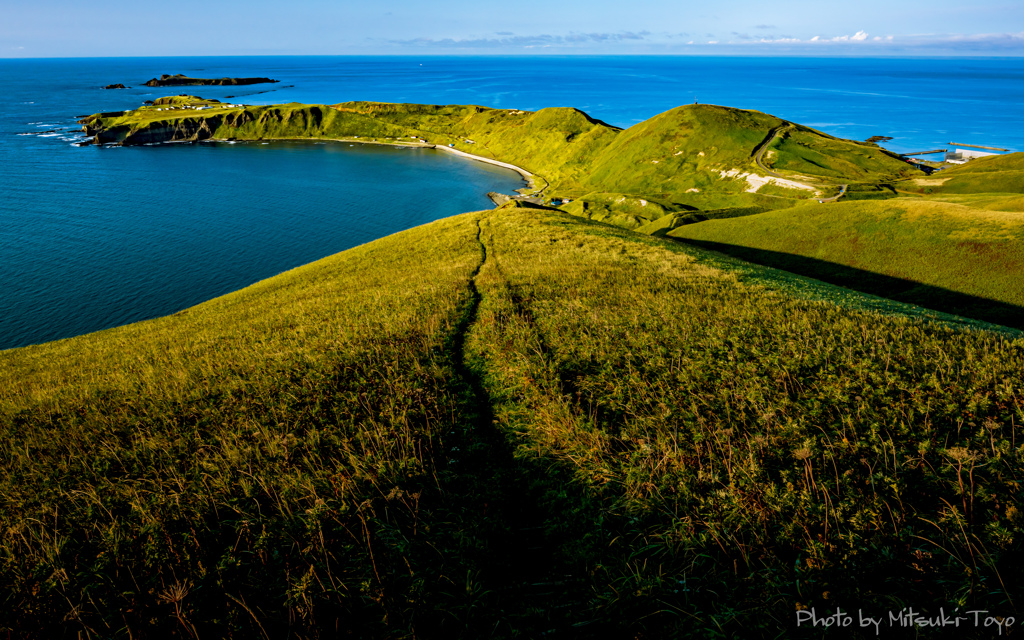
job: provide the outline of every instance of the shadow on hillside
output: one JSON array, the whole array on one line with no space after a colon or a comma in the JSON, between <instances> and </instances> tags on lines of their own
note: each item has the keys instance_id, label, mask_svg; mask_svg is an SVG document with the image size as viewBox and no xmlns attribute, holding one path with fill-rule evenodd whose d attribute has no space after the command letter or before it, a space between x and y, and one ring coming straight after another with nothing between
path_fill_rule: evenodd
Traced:
<instances>
[{"instance_id":1,"label":"shadow on hillside","mask_svg":"<svg viewBox=\"0 0 1024 640\"><path fill-rule=\"evenodd\" d=\"M901 278L888 276L840 264L783 252L765 250L718 242L673 238L682 243L715 251L750 262L787 271L858 291L935 310L1024 330L1024 308L1019 306L954 291Z\"/></svg>"}]
</instances>

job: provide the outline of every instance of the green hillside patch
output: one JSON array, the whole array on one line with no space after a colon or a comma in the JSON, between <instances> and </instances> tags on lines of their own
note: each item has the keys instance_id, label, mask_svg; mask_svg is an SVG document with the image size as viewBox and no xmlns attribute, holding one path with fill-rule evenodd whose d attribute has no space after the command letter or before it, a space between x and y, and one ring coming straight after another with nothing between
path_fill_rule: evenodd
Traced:
<instances>
[{"instance_id":1,"label":"green hillside patch","mask_svg":"<svg viewBox=\"0 0 1024 640\"><path fill-rule=\"evenodd\" d=\"M950 168L944 171L943 176L947 172L956 175L1010 171L1024 171L1024 153L1011 153L1003 155L995 155L974 159L962 165Z\"/></svg>"},{"instance_id":2,"label":"green hillside patch","mask_svg":"<svg viewBox=\"0 0 1024 640\"><path fill-rule=\"evenodd\" d=\"M1015 212L1024 212L1024 195L1004 194L988 194L952 195L944 194L936 198L944 202L962 204L974 208L994 211Z\"/></svg>"},{"instance_id":3,"label":"green hillside patch","mask_svg":"<svg viewBox=\"0 0 1024 640\"><path fill-rule=\"evenodd\" d=\"M819 197L815 192L803 189L781 186L774 181L771 181L759 187L756 192L758 194L784 198L791 201L802 200ZM823 189L819 192L823 192L827 189Z\"/></svg>"},{"instance_id":4,"label":"green hillside patch","mask_svg":"<svg viewBox=\"0 0 1024 640\"><path fill-rule=\"evenodd\" d=\"M987 211L949 203L901 200L884 202L848 202L825 206L813 204L739 219L715 220L673 230L669 235L759 263L766 264L898 300L1020 328L1024 326L1024 284L1019 277L1024 271L1024 214Z\"/></svg>"},{"instance_id":5,"label":"green hillside patch","mask_svg":"<svg viewBox=\"0 0 1024 640\"><path fill-rule=\"evenodd\" d=\"M1024 193L1024 171L996 171L961 174L948 174L944 171L927 178L919 179L908 182L901 183L901 188L910 191L925 194L973 194Z\"/></svg>"},{"instance_id":6,"label":"green hillside patch","mask_svg":"<svg viewBox=\"0 0 1024 640\"><path fill-rule=\"evenodd\" d=\"M891 184L858 184L849 184L846 192L843 196L843 201L868 200L884 200L899 197L895 189Z\"/></svg>"},{"instance_id":7,"label":"green hillside patch","mask_svg":"<svg viewBox=\"0 0 1024 640\"><path fill-rule=\"evenodd\" d=\"M1024 589L1019 572L1008 571L1024 552L1019 484L1024 474L1023 342L1018 338L921 319L916 310L889 303L894 313L867 311L844 290L555 211L510 203L497 210L452 217L355 248L165 318L0 354L0 630L25 639L77 634L110 637L317 637L334 628L357 637L543 637L817 636L793 626L793 612L804 607L889 610L896 601L929 612L958 607L1012 613L1011 597ZM1017 232L994 213L972 240Z\"/></svg>"},{"instance_id":8,"label":"green hillside patch","mask_svg":"<svg viewBox=\"0 0 1024 640\"><path fill-rule=\"evenodd\" d=\"M629 128L616 137L595 159L588 183L610 191L653 194L662 193L677 197L691 189L708 189L721 180L714 169L721 168L746 167L755 148L764 138L767 131L782 122L778 119L758 112L705 105L689 105L676 108Z\"/></svg>"},{"instance_id":9,"label":"green hillside patch","mask_svg":"<svg viewBox=\"0 0 1024 640\"><path fill-rule=\"evenodd\" d=\"M570 108L547 108L530 115L513 125L490 128L475 126L468 133L478 144L462 149L477 154L476 147L484 149L495 158L523 167L542 176L559 194L572 196L581 195L587 191L588 176L594 155L616 136L619 130L591 118L579 110Z\"/></svg>"},{"instance_id":10,"label":"green hillside patch","mask_svg":"<svg viewBox=\"0 0 1024 640\"><path fill-rule=\"evenodd\" d=\"M792 206L798 201L776 196L766 195L759 193L724 193L712 191L704 193L685 194L679 198L683 203L626 194L608 193L590 193L575 199L559 208L570 214L643 233L661 233L677 226L720 217L736 217Z\"/></svg>"},{"instance_id":11,"label":"green hillside patch","mask_svg":"<svg viewBox=\"0 0 1024 640\"><path fill-rule=\"evenodd\" d=\"M861 181L880 181L912 175L921 175L918 171L902 160L884 151L875 144L835 138L806 127L796 126L788 129L769 146L774 153L770 156L766 155L767 165L776 170L838 180Z\"/></svg>"},{"instance_id":12,"label":"green hillside patch","mask_svg":"<svg viewBox=\"0 0 1024 640\"><path fill-rule=\"evenodd\" d=\"M574 215L627 228L635 228L661 218L670 213L684 208L665 201L658 201L628 194L610 193L590 193L572 200L569 204L562 205L561 209Z\"/></svg>"},{"instance_id":13,"label":"green hillside patch","mask_svg":"<svg viewBox=\"0 0 1024 640\"><path fill-rule=\"evenodd\" d=\"M719 172L734 169L759 172L753 159L756 150L767 141L772 141L768 164L800 180L818 182L825 186L837 179L881 181L903 176L920 175L918 171L874 145L838 139L759 112L708 105L686 105L661 114L623 131L595 159L589 183L609 190L656 195L678 199L694 189L724 191L746 190L746 182L723 180ZM781 140L775 137L776 131L785 131Z\"/></svg>"},{"instance_id":14,"label":"green hillside patch","mask_svg":"<svg viewBox=\"0 0 1024 640\"><path fill-rule=\"evenodd\" d=\"M1024 194L1024 152L1003 155L984 157L971 160L962 165L945 169L926 178L919 178L899 183L898 188L908 191L926 194Z\"/></svg>"}]
</instances>

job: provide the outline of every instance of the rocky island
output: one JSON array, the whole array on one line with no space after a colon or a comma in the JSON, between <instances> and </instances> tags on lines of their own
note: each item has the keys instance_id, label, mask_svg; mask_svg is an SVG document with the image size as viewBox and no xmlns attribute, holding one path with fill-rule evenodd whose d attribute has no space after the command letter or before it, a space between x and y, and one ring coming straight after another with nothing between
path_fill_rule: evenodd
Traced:
<instances>
[{"instance_id":1,"label":"rocky island","mask_svg":"<svg viewBox=\"0 0 1024 640\"><path fill-rule=\"evenodd\" d=\"M144 83L144 86L153 87L180 86L225 86L248 85L267 83L276 83L280 81L264 77L236 78L194 78L179 74L172 75L164 74L158 78L154 78Z\"/></svg>"}]
</instances>

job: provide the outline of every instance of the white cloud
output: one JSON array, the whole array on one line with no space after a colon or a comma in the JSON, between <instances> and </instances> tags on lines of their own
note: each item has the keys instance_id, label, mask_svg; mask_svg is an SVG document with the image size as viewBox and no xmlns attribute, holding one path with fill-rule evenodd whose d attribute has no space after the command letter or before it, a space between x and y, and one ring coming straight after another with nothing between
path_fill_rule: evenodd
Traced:
<instances>
[{"instance_id":1,"label":"white cloud","mask_svg":"<svg viewBox=\"0 0 1024 640\"><path fill-rule=\"evenodd\" d=\"M825 41L834 42L864 41L868 38L868 34L862 30L852 35L847 35L834 37ZM815 40L818 39L816 35Z\"/></svg>"}]
</instances>

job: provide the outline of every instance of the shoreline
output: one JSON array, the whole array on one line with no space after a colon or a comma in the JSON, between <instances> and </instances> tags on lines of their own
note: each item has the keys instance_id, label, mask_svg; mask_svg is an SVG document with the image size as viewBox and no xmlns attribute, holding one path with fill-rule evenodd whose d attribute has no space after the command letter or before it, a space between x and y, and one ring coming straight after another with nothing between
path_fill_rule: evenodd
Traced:
<instances>
[{"instance_id":1,"label":"shoreline","mask_svg":"<svg viewBox=\"0 0 1024 640\"><path fill-rule=\"evenodd\" d=\"M473 154L443 145L432 143L404 142L387 142L374 140L327 138L313 138L273 137L275 138L251 139L235 139L209 138L197 141L191 140L170 141L160 144L173 144L203 142L257 142L280 141L302 141L306 142L327 141L379 145L396 147L419 148L442 150L458 156L515 171L524 179L527 184L526 189L537 192L537 196L550 186L547 180L521 167L502 161ZM544 187L537 191L536 178L544 181Z\"/></svg>"}]
</instances>

